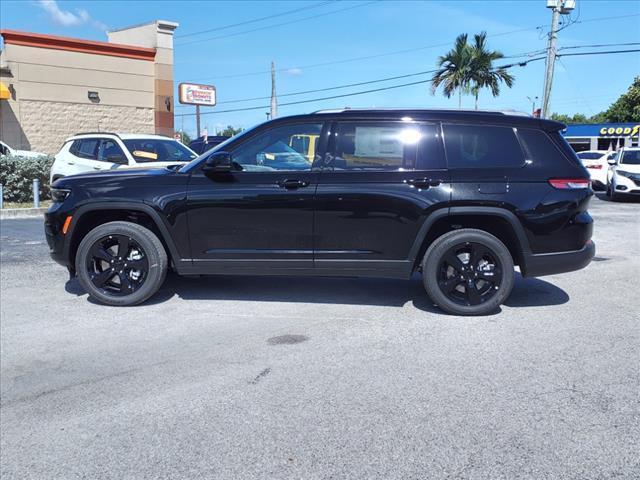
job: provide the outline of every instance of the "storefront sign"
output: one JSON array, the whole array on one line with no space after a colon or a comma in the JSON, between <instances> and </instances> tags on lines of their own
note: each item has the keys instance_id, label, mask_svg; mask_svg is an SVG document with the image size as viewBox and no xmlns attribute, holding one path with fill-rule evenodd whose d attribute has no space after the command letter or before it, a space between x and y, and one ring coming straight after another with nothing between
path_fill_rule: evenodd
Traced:
<instances>
[{"instance_id":1,"label":"storefront sign","mask_svg":"<svg viewBox=\"0 0 640 480\"><path fill-rule=\"evenodd\" d=\"M216 91L215 86L185 83L181 83L179 86L179 100L181 104L186 104L206 106L216 106Z\"/></svg>"},{"instance_id":2,"label":"storefront sign","mask_svg":"<svg viewBox=\"0 0 640 480\"><path fill-rule=\"evenodd\" d=\"M631 126L623 127L602 127L599 131L600 136L610 135L614 135L621 136L621 135L634 137L633 136L637 135L640 130L640 124L632 127Z\"/></svg>"}]
</instances>

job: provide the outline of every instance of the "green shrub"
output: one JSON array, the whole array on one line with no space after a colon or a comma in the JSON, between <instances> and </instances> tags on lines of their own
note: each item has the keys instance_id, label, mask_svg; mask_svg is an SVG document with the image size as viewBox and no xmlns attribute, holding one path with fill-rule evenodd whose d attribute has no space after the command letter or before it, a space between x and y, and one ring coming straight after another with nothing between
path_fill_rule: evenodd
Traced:
<instances>
[{"instance_id":1,"label":"green shrub","mask_svg":"<svg viewBox=\"0 0 640 480\"><path fill-rule=\"evenodd\" d=\"M30 158L18 156L0 156L0 183L3 187L3 200L9 202L28 202L33 201L33 180L37 178L40 182L40 199L45 200L50 198L49 184L49 178L50 170L54 160L53 156L45 156L37 158Z\"/></svg>"}]
</instances>

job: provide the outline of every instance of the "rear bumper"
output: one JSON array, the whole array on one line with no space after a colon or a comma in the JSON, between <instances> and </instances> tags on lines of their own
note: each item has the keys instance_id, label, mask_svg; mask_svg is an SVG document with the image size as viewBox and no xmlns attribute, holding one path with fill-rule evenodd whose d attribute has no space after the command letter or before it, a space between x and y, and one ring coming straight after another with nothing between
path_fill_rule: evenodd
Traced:
<instances>
[{"instance_id":1,"label":"rear bumper","mask_svg":"<svg viewBox=\"0 0 640 480\"><path fill-rule=\"evenodd\" d=\"M523 276L530 277L536 277L569 272L581 269L587 266L591 261L595 255L595 245L593 241L589 240L582 249L573 251L551 253L545 254L532 254L527 256L524 263Z\"/></svg>"}]
</instances>

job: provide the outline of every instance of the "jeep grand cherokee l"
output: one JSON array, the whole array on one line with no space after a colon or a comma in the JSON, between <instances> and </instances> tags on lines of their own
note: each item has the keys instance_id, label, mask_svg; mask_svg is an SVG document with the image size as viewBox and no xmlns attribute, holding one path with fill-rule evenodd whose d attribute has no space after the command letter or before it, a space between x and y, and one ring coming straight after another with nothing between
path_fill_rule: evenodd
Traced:
<instances>
[{"instance_id":1,"label":"jeep grand cherokee l","mask_svg":"<svg viewBox=\"0 0 640 480\"><path fill-rule=\"evenodd\" d=\"M420 271L428 296L447 313L473 316L494 311L509 295L514 283L514 265L527 277L572 271L587 266L596 251L591 239L593 222L586 210L592 193L588 173L559 133L565 126L556 122L496 112L417 110L345 110L277 118L238 135L180 168L97 172L61 179L52 186L54 202L46 215L45 230L53 259L68 267L92 298L109 305L133 305L145 301L159 289L169 267L181 275L221 274L274 275L369 276L407 279ZM316 138L313 158L295 148L297 138Z\"/></svg>"}]
</instances>

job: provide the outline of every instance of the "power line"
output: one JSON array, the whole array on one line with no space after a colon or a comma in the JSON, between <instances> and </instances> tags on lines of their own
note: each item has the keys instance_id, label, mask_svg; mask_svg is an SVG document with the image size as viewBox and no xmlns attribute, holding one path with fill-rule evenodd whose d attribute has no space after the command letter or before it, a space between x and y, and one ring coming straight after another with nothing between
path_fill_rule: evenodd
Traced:
<instances>
[{"instance_id":1,"label":"power line","mask_svg":"<svg viewBox=\"0 0 640 480\"><path fill-rule=\"evenodd\" d=\"M321 2L312 5L285 11L280 13L253 19L236 23L190 33L175 36L175 38L184 38L212 32L224 30L257 22L291 14L306 10L315 9L333 2L334 0Z\"/></svg>"},{"instance_id":2,"label":"power line","mask_svg":"<svg viewBox=\"0 0 640 480\"><path fill-rule=\"evenodd\" d=\"M263 30L296 23L307 20L313 19L365 6L382 0L372 0L360 4L348 6L340 9L301 18L285 22L265 26L233 33L201 39L193 40L182 43L176 43L176 46L183 46L197 43L206 42L212 40L227 38Z\"/></svg>"},{"instance_id":3,"label":"power line","mask_svg":"<svg viewBox=\"0 0 640 480\"><path fill-rule=\"evenodd\" d=\"M286 106L295 105L355 96L401 88L421 84L430 83L431 79L417 81L373 89L336 95L283 103L279 106ZM591 55L612 54L640 52L640 49L632 49L630 50L620 50L600 52L580 52L565 54L561 56ZM256 106L233 109L211 111L200 114L205 115L246 111L257 110L269 108L269 105ZM523 67L533 62L545 59L545 57L538 57L518 62L499 66L494 68L497 70L512 68L517 66ZM196 115L191 113L174 115L182 117ZM416 75L427 72L421 72L414 75ZM409 76L415 74L407 74Z\"/></svg>"},{"instance_id":4,"label":"power line","mask_svg":"<svg viewBox=\"0 0 640 480\"><path fill-rule=\"evenodd\" d=\"M599 48L604 47L623 46L627 46L640 45L640 42L630 42L626 43L621 43L601 44L581 45L561 47L557 50L575 49L580 48Z\"/></svg>"}]
</instances>

